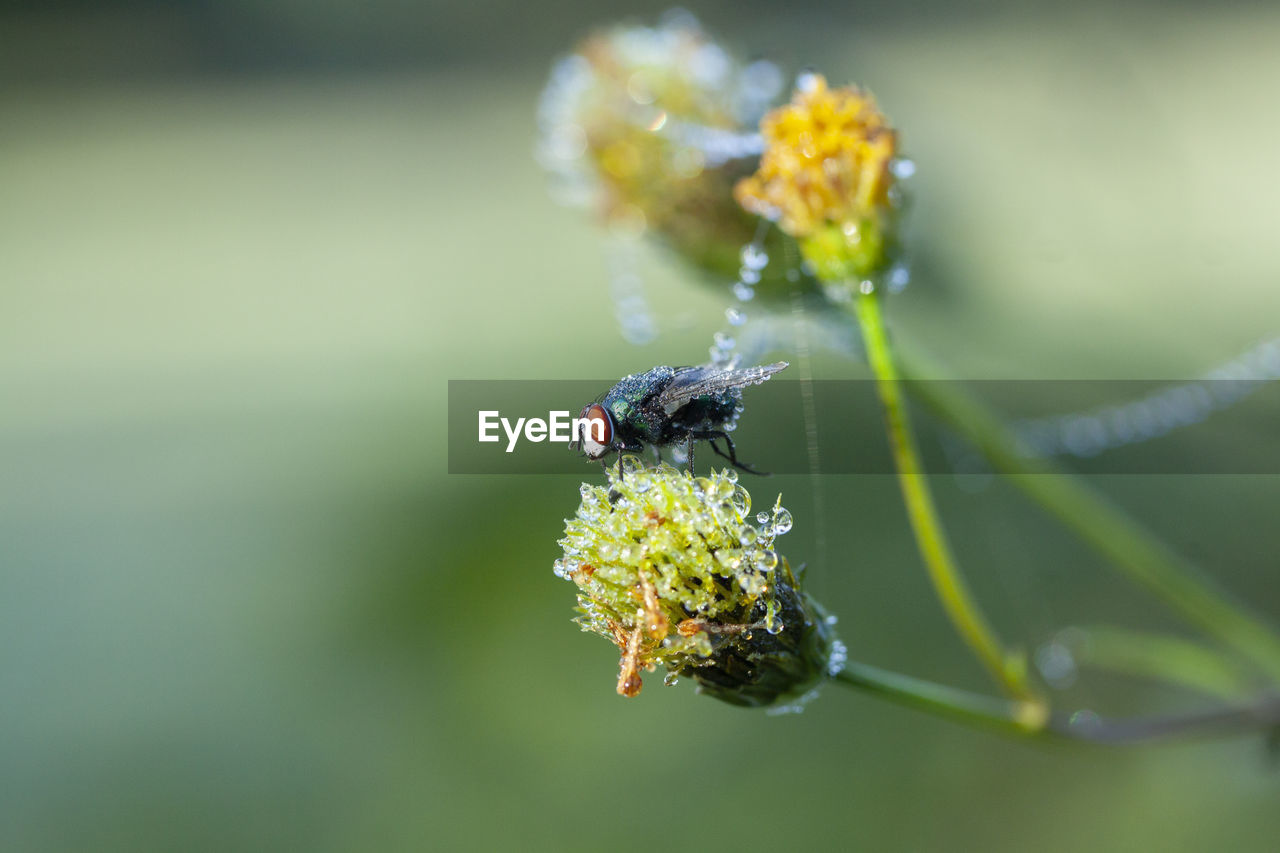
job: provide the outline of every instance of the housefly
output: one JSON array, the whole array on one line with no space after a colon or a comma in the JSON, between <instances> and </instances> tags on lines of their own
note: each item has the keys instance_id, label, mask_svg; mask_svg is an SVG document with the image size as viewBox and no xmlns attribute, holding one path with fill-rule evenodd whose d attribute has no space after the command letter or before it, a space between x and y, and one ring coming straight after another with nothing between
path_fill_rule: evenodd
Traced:
<instances>
[{"instance_id":1,"label":"housefly","mask_svg":"<svg viewBox=\"0 0 1280 853\"><path fill-rule=\"evenodd\" d=\"M706 440L716 454L726 459L735 467L751 473L760 473L737 459L735 446L729 435L741 410L741 393L746 386L760 384L789 365L785 361L745 369L711 365L687 367L661 366L623 378L599 399L583 408L579 416L578 432L569 447L581 450L589 460L601 460L615 452L641 452L647 444L655 449L683 442L686 448L689 471L693 471L693 447L696 440ZM722 439L726 447L722 451L717 442Z\"/></svg>"}]
</instances>

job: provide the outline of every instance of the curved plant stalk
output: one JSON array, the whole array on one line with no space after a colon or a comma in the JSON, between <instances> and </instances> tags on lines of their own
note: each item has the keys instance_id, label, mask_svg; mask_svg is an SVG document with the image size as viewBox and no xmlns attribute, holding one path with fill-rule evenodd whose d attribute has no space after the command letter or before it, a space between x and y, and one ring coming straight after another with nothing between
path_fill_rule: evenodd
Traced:
<instances>
[{"instance_id":1,"label":"curved plant stalk","mask_svg":"<svg viewBox=\"0 0 1280 853\"><path fill-rule=\"evenodd\" d=\"M1148 589L1192 624L1251 661L1275 683L1280 684L1280 637L1270 625L1225 595L1193 565L1119 508L1075 477L1046 459L1034 457L1025 452L1014 435L986 408L956 387L954 382L925 378L942 376L936 368L917 357L898 356L897 368L907 390L938 417L974 444L996 470L1113 563L1131 579Z\"/></svg>"},{"instance_id":2,"label":"curved plant stalk","mask_svg":"<svg viewBox=\"0 0 1280 853\"><path fill-rule=\"evenodd\" d=\"M873 694L895 703L997 733L1045 741L1067 741L1109 745L1128 745L1161 740L1251 733L1280 726L1280 695L1270 694L1249 702L1226 704L1203 711L1182 714L1118 719L1108 719L1086 711L1050 714L1042 703L1034 700L1007 700L981 695L856 662L850 662L832 679L843 686Z\"/></svg>"},{"instance_id":3,"label":"curved plant stalk","mask_svg":"<svg viewBox=\"0 0 1280 853\"><path fill-rule=\"evenodd\" d=\"M1020 736L1034 736L1045 732L1051 718L1046 706L1038 700L1004 699L982 695L849 660L833 679L844 686L865 691L902 705L998 733Z\"/></svg>"},{"instance_id":4,"label":"curved plant stalk","mask_svg":"<svg viewBox=\"0 0 1280 853\"><path fill-rule=\"evenodd\" d=\"M875 377L884 412L889 442L905 504L918 547L936 592L947 614L964 640L1008 694L1022 700L1033 700L1035 696L1028 682L1025 659L1006 650L983 614L957 565L937 512L910 425L891 348L885 330L878 297L874 292L856 297L854 312L861 327L869 362Z\"/></svg>"}]
</instances>

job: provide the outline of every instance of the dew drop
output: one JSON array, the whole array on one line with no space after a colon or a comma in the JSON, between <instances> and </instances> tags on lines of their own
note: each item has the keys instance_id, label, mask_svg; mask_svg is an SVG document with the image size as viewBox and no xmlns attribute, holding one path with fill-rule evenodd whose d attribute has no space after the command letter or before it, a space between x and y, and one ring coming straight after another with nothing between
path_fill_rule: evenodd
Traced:
<instances>
[{"instance_id":1,"label":"dew drop","mask_svg":"<svg viewBox=\"0 0 1280 853\"><path fill-rule=\"evenodd\" d=\"M830 654L827 669L829 675L833 677L839 674L844 668L847 662L848 656L847 646L841 641L836 639L832 641Z\"/></svg>"},{"instance_id":2,"label":"dew drop","mask_svg":"<svg viewBox=\"0 0 1280 853\"><path fill-rule=\"evenodd\" d=\"M744 324L747 318L745 313L739 309L731 306L725 310L726 319L731 326L740 326Z\"/></svg>"},{"instance_id":3,"label":"dew drop","mask_svg":"<svg viewBox=\"0 0 1280 853\"><path fill-rule=\"evenodd\" d=\"M817 89L820 79L820 75L812 71L805 71L796 77L796 89L804 93L812 93Z\"/></svg>"},{"instance_id":4,"label":"dew drop","mask_svg":"<svg viewBox=\"0 0 1280 853\"><path fill-rule=\"evenodd\" d=\"M1068 719L1068 723L1072 728L1077 729L1089 730L1097 728L1101 723L1101 718L1097 713L1089 709L1081 709L1072 713Z\"/></svg>"},{"instance_id":5,"label":"dew drop","mask_svg":"<svg viewBox=\"0 0 1280 853\"><path fill-rule=\"evenodd\" d=\"M736 299L743 302L749 301L753 299L755 295L755 289L742 281L738 281L732 287L733 293Z\"/></svg>"},{"instance_id":6,"label":"dew drop","mask_svg":"<svg viewBox=\"0 0 1280 853\"><path fill-rule=\"evenodd\" d=\"M769 259L767 254L762 247L752 242L741 249L741 261L744 268L752 270L759 270L764 268L767 264Z\"/></svg>"},{"instance_id":7,"label":"dew drop","mask_svg":"<svg viewBox=\"0 0 1280 853\"><path fill-rule=\"evenodd\" d=\"M916 172L916 164L911 160L903 158L898 158L893 161L890 168L895 178L902 179L910 179Z\"/></svg>"},{"instance_id":8,"label":"dew drop","mask_svg":"<svg viewBox=\"0 0 1280 853\"><path fill-rule=\"evenodd\" d=\"M652 104L656 98L653 88L643 71L637 71L629 78L626 86L629 95L635 103L643 105Z\"/></svg>"},{"instance_id":9,"label":"dew drop","mask_svg":"<svg viewBox=\"0 0 1280 853\"><path fill-rule=\"evenodd\" d=\"M738 549L723 548L715 552L715 558L722 566L731 570L735 570L740 567L742 562L741 553Z\"/></svg>"},{"instance_id":10,"label":"dew drop","mask_svg":"<svg viewBox=\"0 0 1280 853\"><path fill-rule=\"evenodd\" d=\"M776 535L781 535L790 531L793 525L793 521L791 513L786 508L776 508L773 517L773 527Z\"/></svg>"},{"instance_id":11,"label":"dew drop","mask_svg":"<svg viewBox=\"0 0 1280 853\"><path fill-rule=\"evenodd\" d=\"M1035 655L1035 662L1042 675L1049 684L1056 689L1064 689L1070 687L1077 679L1077 665L1071 650L1065 643L1054 641L1042 646Z\"/></svg>"},{"instance_id":12,"label":"dew drop","mask_svg":"<svg viewBox=\"0 0 1280 853\"><path fill-rule=\"evenodd\" d=\"M892 293L897 293L902 291L909 284L910 274L908 268L901 264L897 264L890 269L888 273L888 290Z\"/></svg>"}]
</instances>

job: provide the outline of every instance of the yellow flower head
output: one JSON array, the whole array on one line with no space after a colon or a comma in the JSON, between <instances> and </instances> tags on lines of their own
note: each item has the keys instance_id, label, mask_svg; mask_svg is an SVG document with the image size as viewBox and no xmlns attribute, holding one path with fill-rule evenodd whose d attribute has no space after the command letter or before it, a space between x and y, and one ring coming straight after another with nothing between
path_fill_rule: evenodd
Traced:
<instances>
[{"instance_id":1,"label":"yellow flower head","mask_svg":"<svg viewBox=\"0 0 1280 853\"><path fill-rule=\"evenodd\" d=\"M897 151L897 135L870 93L856 87L830 89L821 75L809 75L790 103L768 113L760 125L767 146L756 173L736 184L735 197L744 208L774 222L798 241L819 278L830 281L870 275L885 265L893 213L891 165Z\"/></svg>"}]
</instances>

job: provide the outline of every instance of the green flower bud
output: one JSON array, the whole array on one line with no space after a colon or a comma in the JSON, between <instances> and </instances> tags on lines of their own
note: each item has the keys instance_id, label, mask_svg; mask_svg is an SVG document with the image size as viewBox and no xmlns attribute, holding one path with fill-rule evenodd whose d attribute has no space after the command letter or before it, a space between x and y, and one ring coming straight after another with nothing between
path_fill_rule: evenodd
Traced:
<instances>
[{"instance_id":1,"label":"green flower bud","mask_svg":"<svg viewBox=\"0 0 1280 853\"><path fill-rule=\"evenodd\" d=\"M581 503L562 540L563 557L555 562L555 574L578 585L578 621L584 630L609 638L622 652L617 692L632 697L641 690L641 672L662 666L672 675L693 677L703 691L733 705L762 706L800 694L825 676L840 655L827 618L801 588L787 561L773 549L776 538L791 529L791 516L778 500L770 510L751 517L751 499L731 469L696 478L666 464L646 468L634 457L626 456L608 474L608 486L581 485Z\"/></svg>"}]
</instances>

